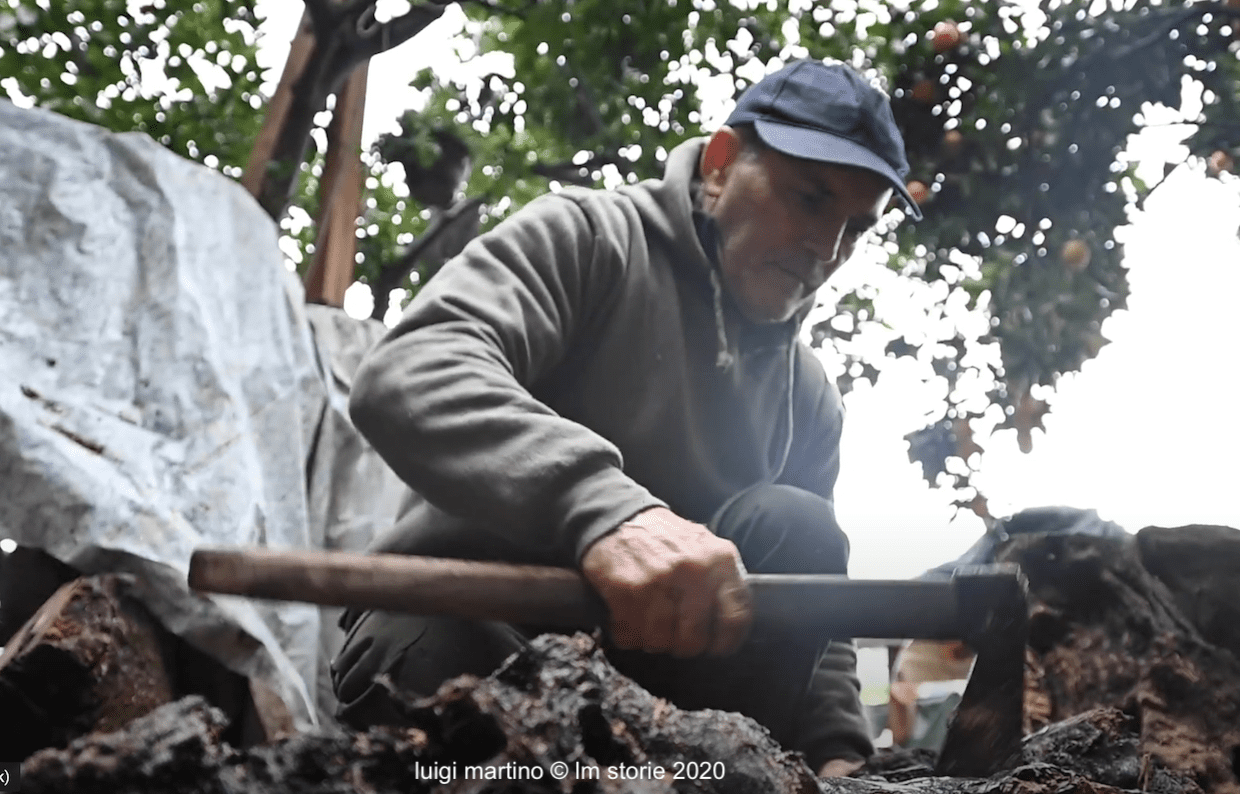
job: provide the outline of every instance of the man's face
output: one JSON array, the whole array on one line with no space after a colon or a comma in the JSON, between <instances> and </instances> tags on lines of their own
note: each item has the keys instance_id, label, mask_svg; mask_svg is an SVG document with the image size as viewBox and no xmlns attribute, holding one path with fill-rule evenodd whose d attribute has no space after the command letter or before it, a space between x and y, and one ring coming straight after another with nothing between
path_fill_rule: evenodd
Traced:
<instances>
[{"instance_id":1,"label":"man's face","mask_svg":"<svg viewBox=\"0 0 1240 794\"><path fill-rule=\"evenodd\" d=\"M702 156L704 210L714 218L720 231L720 263L724 285L748 320L761 323L786 322L851 255L859 239L873 226L894 192L886 178L865 169L797 159L768 148L758 152L742 151L737 133L725 127L713 136Z\"/></svg>"}]
</instances>

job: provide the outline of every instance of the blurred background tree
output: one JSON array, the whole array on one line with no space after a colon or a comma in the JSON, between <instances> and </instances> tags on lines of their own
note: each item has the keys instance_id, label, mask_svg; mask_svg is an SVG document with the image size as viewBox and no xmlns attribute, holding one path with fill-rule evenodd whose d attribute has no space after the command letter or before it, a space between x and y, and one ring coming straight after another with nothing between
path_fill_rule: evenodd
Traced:
<instances>
[{"instance_id":1,"label":"blurred background tree","mask_svg":"<svg viewBox=\"0 0 1240 794\"><path fill-rule=\"evenodd\" d=\"M939 411L907 441L929 482L958 489L960 505L988 518L985 499L968 485L984 449L975 437L984 417L998 415L1027 451L1047 409L1045 390L1100 351L1102 321L1125 302L1128 286L1116 234L1152 190L1123 152L1156 105L1182 109L1188 155L1216 178L1232 170L1240 147L1240 1L1066 0L965 2L961 0L838 0L834 2L727 0L471 0L465 59L506 52L510 66L476 77L436 81L428 72L417 80L424 104L362 156L370 172L359 230L358 278L375 292L374 317L384 317L391 294L409 296L471 238L537 195L571 185L612 186L658 175L671 147L723 121L730 99L764 74L795 58L826 58L849 62L889 91L913 169L909 185L927 216L920 224L899 224L903 214L893 207L874 239L890 270L930 285L937 300L917 327L892 327L874 283L829 295L837 304L815 314L805 332L813 344L832 352L842 391L859 378L874 380L893 358L911 357L930 364L946 395ZM176 151L236 176L261 121L253 5L243 0L157 1L141 6L125 0L0 0L0 85L50 109L120 130L143 129ZM443 11L443 4L314 1L309 6L321 48L317 82L302 91L302 136L283 152L286 186L262 204L298 241L297 261L313 247L317 183L332 95L351 66L414 35Z\"/></svg>"},{"instance_id":2,"label":"blurred background tree","mask_svg":"<svg viewBox=\"0 0 1240 794\"><path fill-rule=\"evenodd\" d=\"M42 108L117 131L143 131L171 150L235 177L240 175L261 124L265 98L260 94L261 74L257 64L258 26L254 0L199 0L195 2L104 0L0 0L0 86L11 95L25 96Z\"/></svg>"}]
</instances>

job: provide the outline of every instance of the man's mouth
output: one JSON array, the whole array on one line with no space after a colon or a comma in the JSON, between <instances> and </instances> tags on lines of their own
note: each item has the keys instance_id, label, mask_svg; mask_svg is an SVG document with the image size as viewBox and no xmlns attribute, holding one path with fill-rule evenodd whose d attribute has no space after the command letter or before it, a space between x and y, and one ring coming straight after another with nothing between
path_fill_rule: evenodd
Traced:
<instances>
[{"instance_id":1,"label":"man's mouth","mask_svg":"<svg viewBox=\"0 0 1240 794\"><path fill-rule=\"evenodd\" d=\"M790 268L778 265L774 268L794 282L799 286L799 290L807 294L813 291L805 279L796 271Z\"/></svg>"}]
</instances>

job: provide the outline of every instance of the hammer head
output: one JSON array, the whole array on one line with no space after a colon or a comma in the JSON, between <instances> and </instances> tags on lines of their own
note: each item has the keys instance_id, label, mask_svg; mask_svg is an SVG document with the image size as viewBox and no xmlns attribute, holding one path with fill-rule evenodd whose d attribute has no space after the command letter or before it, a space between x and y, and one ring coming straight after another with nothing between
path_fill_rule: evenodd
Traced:
<instances>
[{"instance_id":1,"label":"hammer head","mask_svg":"<svg viewBox=\"0 0 1240 794\"><path fill-rule=\"evenodd\" d=\"M1028 631L1027 582L1017 565L968 566L957 569L952 580L957 601L957 612L964 640L976 654L976 659L960 704L950 724L935 770L937 774L962 777L985 777L1019 762L1023 727L1024 671Z\"/></svg>"}]
</instances>

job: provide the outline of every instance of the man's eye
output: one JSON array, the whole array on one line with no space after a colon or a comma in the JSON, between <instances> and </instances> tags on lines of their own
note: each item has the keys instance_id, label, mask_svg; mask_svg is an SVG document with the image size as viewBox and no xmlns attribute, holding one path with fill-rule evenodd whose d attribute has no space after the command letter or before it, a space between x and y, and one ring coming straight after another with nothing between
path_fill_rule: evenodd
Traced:
<instances>
[{"instance_id":1,"label":"man's eye","mask_svg":"<svg viewBox=\"0 0 1240 794\"><path fill-rule=\"evenodd\" d=\"M800 194L801 201L805 207L812 210L816 209L822 205L826 197L824 194L817 192L804 192Z\"/></svg>"}]
</instances>

